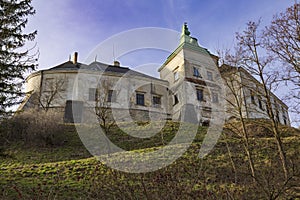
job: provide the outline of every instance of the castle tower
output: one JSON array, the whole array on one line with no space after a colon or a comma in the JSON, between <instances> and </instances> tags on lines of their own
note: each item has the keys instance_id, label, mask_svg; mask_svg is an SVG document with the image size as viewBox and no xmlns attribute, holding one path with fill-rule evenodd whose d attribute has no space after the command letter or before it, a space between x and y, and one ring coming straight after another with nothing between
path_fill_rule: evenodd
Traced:
<instances>
[{"instance_id":1,"label":"castle tower","mask_svg":"<svg viewBox=\"0 0 300 200\"><path fill-rule=\"evenodd\" d=\"M211 109L214 103L218 103L219 99L218 92L218 88L216 87L215 80L218 76L218 57L212 54L206 49L200 46L196 38L190 36L190 31L188 30L187 23L184 23L182 27L181 38L178 46L172 54L167 59L163 65L159 69L161 79L168 81L169 83L172 108L173 119L180 119L180 110L184 104L192 104L197 106L197 115L200 121L204 122L210 120Z\"/></svg>"}]
</instances>

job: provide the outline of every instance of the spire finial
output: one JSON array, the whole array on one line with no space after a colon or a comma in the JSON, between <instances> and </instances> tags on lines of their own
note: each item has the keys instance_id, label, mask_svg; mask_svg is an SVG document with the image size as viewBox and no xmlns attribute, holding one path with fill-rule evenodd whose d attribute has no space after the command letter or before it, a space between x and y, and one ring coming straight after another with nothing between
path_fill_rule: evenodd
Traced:
<instances>
[{"instance_id":1,"label":"spire finial","mask_svg":"<svg viewBox=\"0 0 300 200\"><path fill-rule=\"evenodd\" d=\"M184 24L182 28L182 35L186 35L189 36L190 34L189 30L188 29L187 22L184 22Z\"/></svg>"}]
</instances>

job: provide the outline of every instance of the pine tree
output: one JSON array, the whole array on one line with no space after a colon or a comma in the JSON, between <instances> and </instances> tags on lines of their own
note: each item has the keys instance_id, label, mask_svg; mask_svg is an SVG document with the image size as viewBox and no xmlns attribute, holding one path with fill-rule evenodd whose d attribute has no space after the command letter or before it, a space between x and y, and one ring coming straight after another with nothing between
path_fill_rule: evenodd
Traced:
<instances>
[{"instance_id":1,"label":"pine tree","mask_svg":"<svg viewBox=\"0 0 300 200\"><path fill-rule=\"evenodd\" d=\"M18 103L19 103L20 98L23 94L22 89L22 85L24 81L24 73L33 70L36 66L36 54L29 55L31 50L24 50L25 43L28 41L33 41L38 31L34 31L30 33L23 33L25 27L28 21L28 17L35 14L35 11L31 4L31 0L0 0L0 116L4 114L8 108Z\"/></svg>"}]
</instances>

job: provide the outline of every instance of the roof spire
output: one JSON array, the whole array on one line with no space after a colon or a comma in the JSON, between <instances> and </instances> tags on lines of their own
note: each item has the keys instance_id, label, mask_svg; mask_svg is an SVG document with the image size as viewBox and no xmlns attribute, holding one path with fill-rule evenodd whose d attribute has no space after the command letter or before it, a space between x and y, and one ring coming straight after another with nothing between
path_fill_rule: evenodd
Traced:
<instances>
[{"instance_id":1,"label":"roof spire","mask_svg":"<svg viewBox=\"0 0 300 200\"><path fill-rule=\"evenodd\" d=\"M182 28L182 35L186 35L189 36L190 34L190 33L187 26L187 22L184 22L184 24Z\"/></svg>"}]
</instances>

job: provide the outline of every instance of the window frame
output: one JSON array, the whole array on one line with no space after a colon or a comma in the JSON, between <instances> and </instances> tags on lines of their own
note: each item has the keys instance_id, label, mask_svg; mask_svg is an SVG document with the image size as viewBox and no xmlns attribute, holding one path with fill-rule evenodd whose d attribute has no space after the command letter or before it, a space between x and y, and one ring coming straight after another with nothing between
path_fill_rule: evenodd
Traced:
<instances>
[{"instance_id":1,"label":"window frame","mask_svg":"<svg viewBox=\"0 0 300 200\"><path fill-rule=\"evenodd\" d=\"M288 119L287 121L287 117L284 113L283 115L283 121L284 125L287 125Z\"/></svg>"},{"instance_id":2,"label":"window frame","mask_svg":"<svg viewBox=\"0 0 300 200\"><path fill-rule=\"evenodd\" d=\"M193 76L200 78L202 78L201 73L200 73L198 68L194 66L193 69Z\"/></svg>"},{"instance_id":3,"label":"window frame","mask_svg":"<svg viewBox=\"0 0 300 200\"><path fill-rule=\"evenodd\" d=\"M173 105L177 105L179 103L178 94L174 94L173 98L174 96L173 100L174 98L174 102Z\"/></svg>"},{"instance_id":4,"label":"window frame","mask_svg":"<svg viewBox=\"0 0 300 200\"><path fill-rule=\"evenodd\" d=\"M209 71L207 71L207 80L212 81L213 81L213 72Z\"/></svg>"},{"instance_id":5,"label":"window frame","mask_svg":"<svg viewBox=\"0 0 300 200\"><path fill-rule=\"evenodd\" d=\"M204 100L204 93L203 89L197 88L196 91L196 97L199 102L203 102ZM202 95L199 95L200 94Z\"/></svg>"},{"instance_id":6,"label":"window frame","mask_svg":"<svg viewBox=\"0 0 300 200\"><path fill-rule=\"evenodd\" d=\"M153 95L152 98L152 105L155 107L160 107L161 105L161 96L157 95ZM158 103L153 99L159 99Z\"/></svg>"},{"instance_id":7,"label":"window frame","mask_svg":"<svg viewBox=\"0 0 300 200\"><path fill-rule=\"evenodd\" d=\"M107 93L108 93L107 96L107 102L116 102L116 94L114 90L108 90Z\"/></svg>"},{"instance_id":8,"label":"window frame","mask_svg":"<svg viewBox=\"0 0 300 200\"><path fill-rule=\"evenodd\" d=\"M262 100L259 96L258 100L259 108L264 111L266 109L264 109Z\"/></svg>"},{"instance_id":9,"label":"window frame","mask_svg":"<svg viewBox=\"0 0 300 200\"><path fill-rule=\"evenodd\" d=\"M175 83L178 79L179 81L179 72L177 70L173 72L174 80Z\"/></svg>"},{"instance_id":10,"label":"window frame","mask_svg":"<svg viewBox=\"0 0 300 200\"><path fill-rule=\"evenodd\" d=\"M255 95L253 91L251 89L250 93L250 97L251 101L252 104L257 105L255 98Z\"/></svg>"},{"instance_id":11,"label":"window frame","mask_svg":"<svg viewBox=\"0 0 300 200\"><path fill-rule=\"evenodd\" d=\"M143 106L145 106L145 94L140 92L136 92L136 105Z\"/></svg>"},{"instance_id":12,"label":"window frame","mask_svg":"<svg viewBox=\"0 0 300 200\"><path fill-rule=\"evenodd\" d=\"M97 88L89 88L89 92L88 101L96 101L97 99L98 94L97 90L98 92ZM90 91L94 90L93 91L93 92Z\"/></svg>"},{"instance_id":13,"label":"window frame","mask_svg":"<svg viewBox=\"0 0 300 200\"><path fill-rule=\"evenodd\" d=\"M212 103L219 103L218 93L214 92L212 92Z\"/></svg>"}]
</instances>

